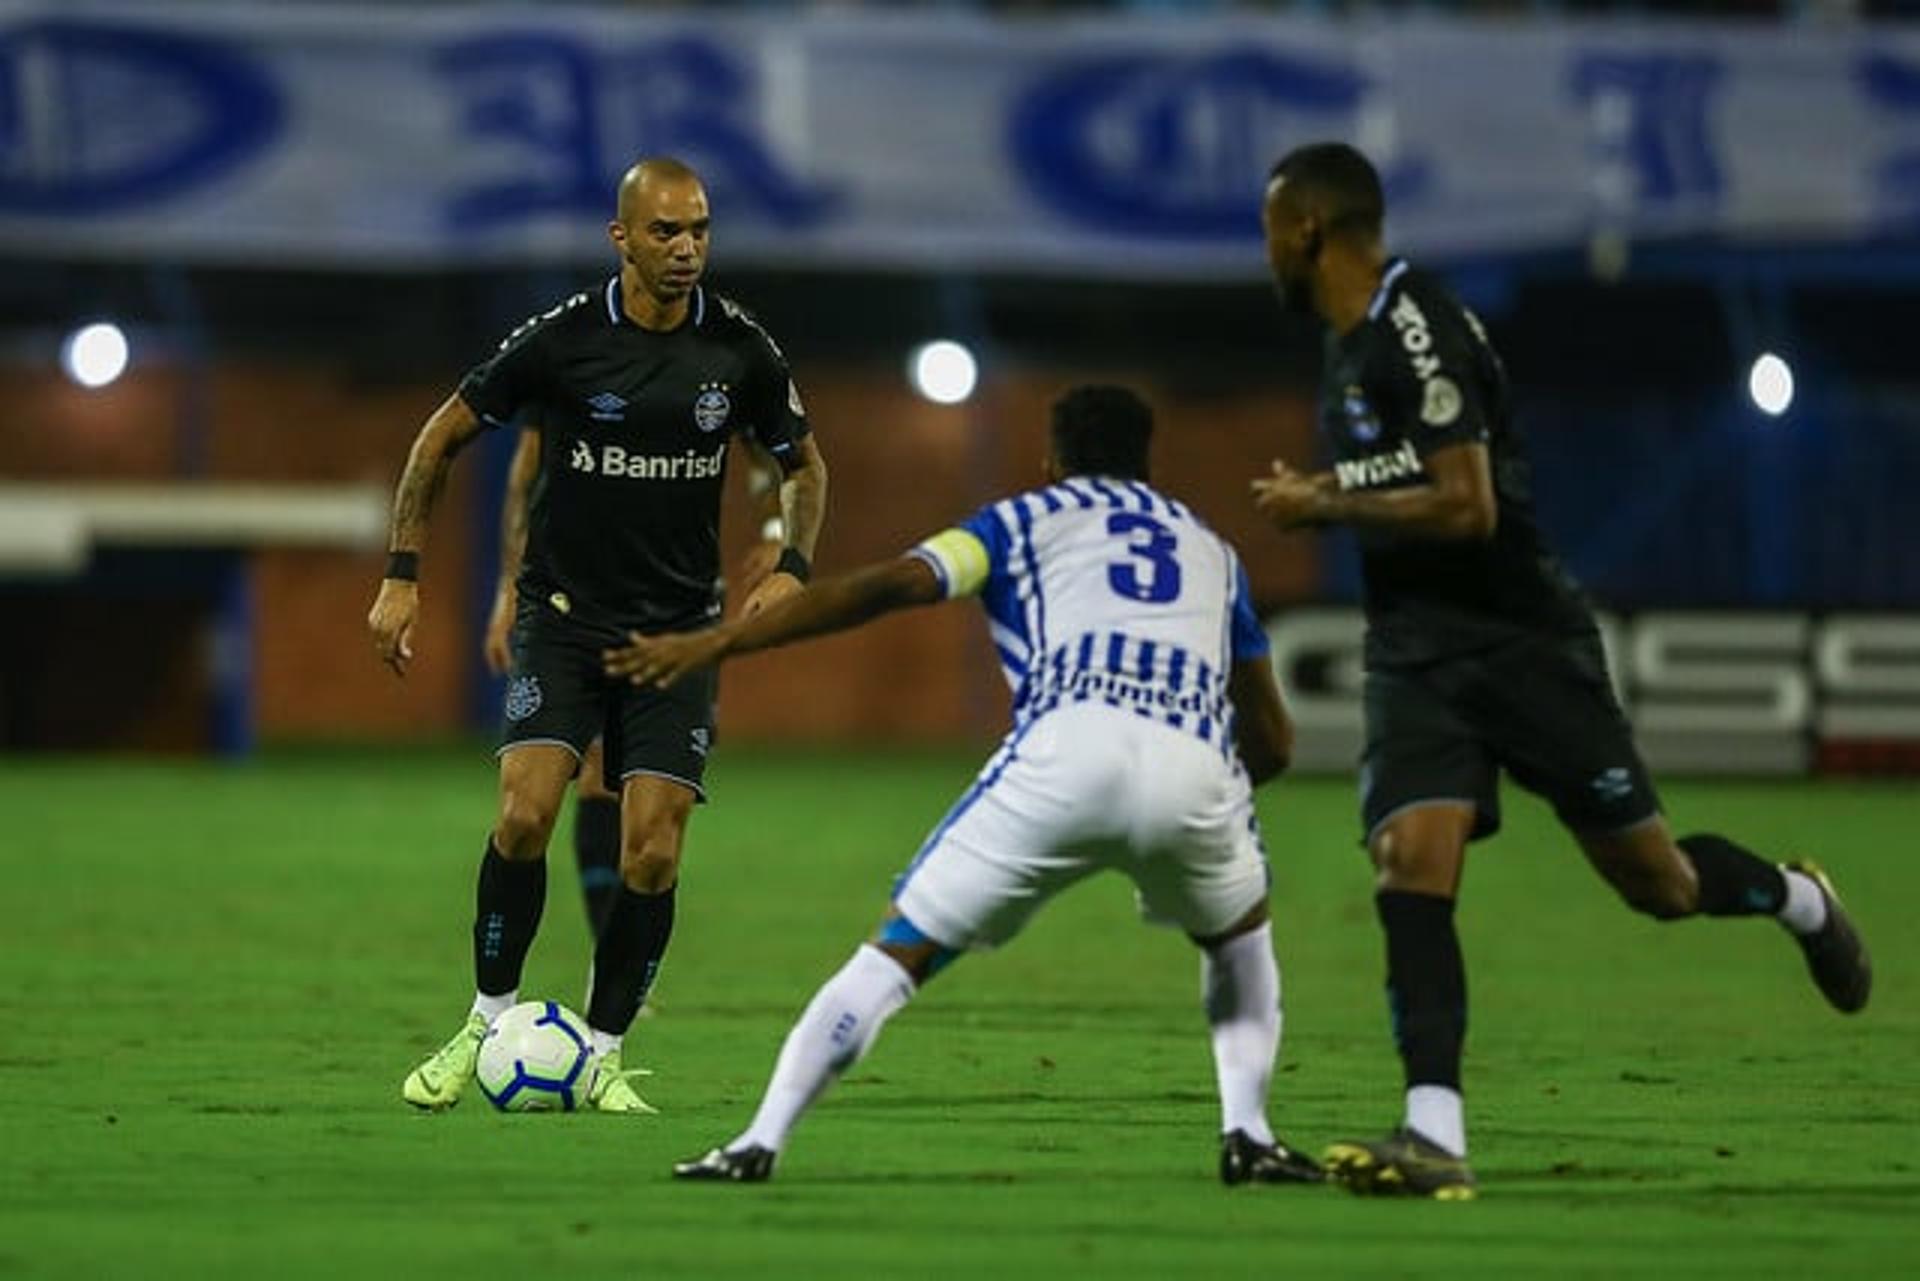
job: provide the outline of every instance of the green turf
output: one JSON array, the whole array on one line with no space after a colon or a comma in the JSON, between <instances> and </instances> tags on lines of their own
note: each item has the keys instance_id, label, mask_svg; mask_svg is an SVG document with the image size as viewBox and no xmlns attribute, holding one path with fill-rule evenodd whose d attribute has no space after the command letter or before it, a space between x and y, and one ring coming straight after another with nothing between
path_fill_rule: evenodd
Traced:
<instances>
[{"instance_id":1,"label":"green turf","mask_svg":"<svg viewBox=\"0 0 1920 1281\"><path fill-rule=\"evenodd\" d=\"M651 1063L659 1119L493 1115L476 1095L452 1115L415 1116L398 1101L400 1076L465 1013L472 871L493 801L484 751L278 753L246 766L0 761L6 988L0 998L0 1275L541 1276L553 1275L992 1276L1911 1274L1920 1240L1914 909L1920 888L1912 785L1672 785L1666 795L1676 819L1827 859L1875 948L1880 984L1872 1009L1854 1020L1830 1014L1776 927L1758 922L1653 924L1617 906L1537 805L1511 796L1509 831L1475 855L1462 911L1475 1011L1469 1063L1475 1160L1486 1194L1470 1206L1366 1202L1314 1188L1221 1189L1213 1179L1215 1108L1191 951L1177 936L1138 927L1123 883L1097 880L1047 911L1011 950L966 960L933 985L802 1127L775 1184L760 1188L673 1185L666 1165L730 1135L745 1120L790 1018L878 915L889 879L972 770L962 756L738 756L715 763L716 803L696 816L674 949L630 1059ZM1273 1113L1281 1133L1309 1147L1396 1120L1397 1076L1381 1013L1379 948L1345 780L1301 780L1264 793L1289 1023ZM564 852L525 990L577 1003L588 952Z\"/></svg>"}]
</instances>

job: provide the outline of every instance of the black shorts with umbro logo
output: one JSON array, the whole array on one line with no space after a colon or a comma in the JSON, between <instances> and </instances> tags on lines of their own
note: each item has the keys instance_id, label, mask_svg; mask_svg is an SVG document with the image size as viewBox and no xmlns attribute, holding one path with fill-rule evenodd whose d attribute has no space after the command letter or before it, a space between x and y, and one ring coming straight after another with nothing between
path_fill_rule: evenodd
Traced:
<instances>
[{"instance_id":1,"label":"black shorts with umbro logo","mask_svg":"<svg viewBox=\"0 0 1920 1281\"><path fill-rule=\"evenodd\" d=\"M519 596L503 710L500 753L528 744L554 744L583 756L594 737L603 738L605 786L617 793L630 775L651 775L683 784L704 801L704 769L714 738L714 706L718 682L713 668L687 676L666 689L636 686L603 674L602 652L623 639L615 630L579 623L530 591Z\"/></svg>"},{"instance_id":2,"label":"black shorts with umbro logo","mask_svg":"<svg viewBox=\"0 0 1920 1281\"><path fill-rule=\"evenodd\" d=\"M1596 632L1529 632L1483 650L1418 665L1371 668L1367 673L1364 696L1366 735L1360 778L1362 820L1367 838L1399 811L1432 801L1460 801L1475 806L1474 840L1499 829L1498 774L1504 770L1521 786L1549 801L1563 823L1578 833L1627 829L1659 812L1658 798L1608 677L1604 651Z\"/></svg>"}]
</instances>

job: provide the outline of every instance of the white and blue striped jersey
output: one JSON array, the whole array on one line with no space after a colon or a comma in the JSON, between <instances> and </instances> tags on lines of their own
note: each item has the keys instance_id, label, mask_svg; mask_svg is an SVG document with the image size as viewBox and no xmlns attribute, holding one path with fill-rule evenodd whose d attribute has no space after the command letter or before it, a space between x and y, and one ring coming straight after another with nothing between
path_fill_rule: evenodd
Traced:
<instances>
[{"instance_id":1,"label":"white and blue striped jersey","mask_svg":"<svg viewBox=\"0 0 1920 1281\"><path fill-rule=\"evenodd\" d=\"M1268 641L1252 609L1246 575L1232 547L1180 504L1139 481L1080 476L986 506L964 522L922 542L909 553L933 567L948 597L980 595L1003 670L1013 690L1016 727L1063 704L1099 701L1184 730L1229 751L1233 743L1228 681L1232 662L1266 655Z\"/></svg>"}]
</instances>

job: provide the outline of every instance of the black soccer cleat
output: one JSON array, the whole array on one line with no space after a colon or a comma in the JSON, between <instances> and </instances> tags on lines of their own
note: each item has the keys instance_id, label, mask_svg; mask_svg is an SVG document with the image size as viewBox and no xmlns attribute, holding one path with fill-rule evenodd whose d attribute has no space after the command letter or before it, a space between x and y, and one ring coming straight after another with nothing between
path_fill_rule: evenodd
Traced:
<instances>
[{"instance_id":1,"label":"black soccer cleat","mask_svg":"<svg viewBox=\"0 0 1920 1281\"><path fill-rule=\"evenodd\" d=\"M697 1159L677 1163L673 1168L673 1178L692 1181L721 1181L743 1183L766 1182L771 1176L777 1155L775 1151L759 1146L750 1146L735 1150L716 1148Z\"/></svg>"},{"instance_id":2,"label":"black soccer cleat","mask_svg":"<svg viewBox=\"0 0 1920 1281\"><path fill-rule=\"evenodd\" d=\"M1290 1148L1282 1142L1263 1144L1253 1139L1242 1129L1222 1135L1219 1171L1222 1183L1232 1186L1250 1182L1267 1183L1319 1183L1325 1180L1325 1171L1311 1158Z\"/></svg>"},{"instance_id":3,"label":"black soccer cleat","mask_svg":"<svg viewBox=\"0 0 1920 1281\"><path fill-rule=\"evenodd\" d=\"M1808 877L1819 889L1826 903L1826 919L1821 928L1810 934L1795 934L1816 985L1832 1006L1845 1013L1856 1013L1867 1005L1873 983L1870 955L1823 869L1809 859L1787 862L1784 868Z\"/></svg>"},{"instance_id":4,"label":"black soccer cleat","mask_svg":"<svg viewBox=\"0 0 1920 1281\"><path fill-rule=\"evenodd\" d=\"M1357 1195L1419 1197L1440 1200L1472 1200L1477 1194L1477 1184L1467 1163L1412 1129L1400 1127L1378 1141L1345 1141L1332 1144L1323 1155L1330 1178Z\"/></svg>"}]
</instances>

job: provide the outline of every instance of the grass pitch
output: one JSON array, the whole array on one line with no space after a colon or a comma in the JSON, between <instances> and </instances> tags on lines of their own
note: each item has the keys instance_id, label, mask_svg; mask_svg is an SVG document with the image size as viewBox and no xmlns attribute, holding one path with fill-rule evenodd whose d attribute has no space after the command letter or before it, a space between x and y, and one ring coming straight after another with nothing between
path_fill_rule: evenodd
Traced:
<instances>
[{"instance_id":1,"label":"grass pitch","mask_svg":"<svg viewBox=\"0 0 1920 1281\"><path fill-rule=\"evenodd\" d=\"M1192 949L1175 935L1137 925L1125 883L1099 879L1049 908L1011 949L962 961L895 1019L873 1054L802 1124L773 1184L758 1188L674 1185L665 1170L743 1125L792 1016L878 917L891 878L970 776L974 760L956 755L723 755L690 837L678 932L656 994L662 1011L631 1037L628 1061L650 1064L659 1119L494 1115L476 1092L450 1115L416 1116L398 1100L399 1080L465 1013L473 870L494 801L485 751L275 753L249 765L0 762L6 984L0 999L0 1276L788 1276L1911 1275L1920 1241L1915 903L1920 893L1912 784L1674 784L1665 795L1678 826L1726 830L1776 853L1811 852L1828 862L1875 951L1879 986L1869 1011L1849 1020L1826 1010L1788 939L1767 922L1650 923L1618 906L1538 805L1511 794L1507 831L1472 857L1461 918L1471 977L1470 1129L1484 1197L1467 1206L1359 1201L1327 1188L1221 1188L1214 1179L1216 1113ZM1380 998L1382 963L1347 780L1286 780L1262 793L1288 1017L1272 1115L1282 1135L1309 1149L1396 1121L1398 1082ZM522 991L579 1005L588 954L565 838L557 840L546 923Z\"/></svg>"}]
</instances>

